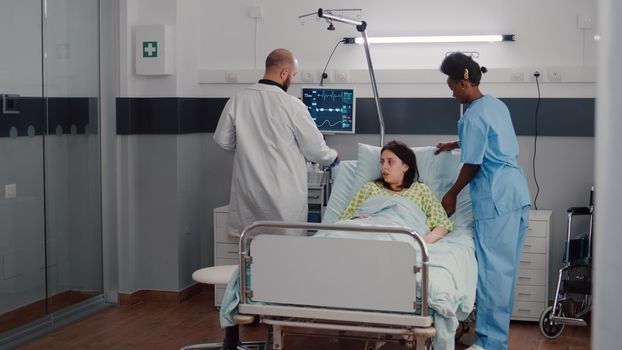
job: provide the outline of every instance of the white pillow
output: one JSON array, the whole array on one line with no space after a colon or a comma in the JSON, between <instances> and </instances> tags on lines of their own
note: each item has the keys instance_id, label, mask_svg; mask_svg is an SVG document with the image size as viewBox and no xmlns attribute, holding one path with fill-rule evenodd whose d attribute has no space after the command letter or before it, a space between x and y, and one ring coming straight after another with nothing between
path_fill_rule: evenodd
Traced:
<instances>
[{"instance_id":1,"label":"white pillow","mask_svg":"<svg viewBox=\"0 0 622 350\"><path fill-rule=\"evenodd\" d=\"M439 201L456 180L461 167L459 150L455 150L451 152L444 152L438 155L434 155L436 147L432 146L412 148L416 156L419 173L419 180L430 187ZM359 143L356 170L351 186L348 198L352 198L363 185L367 182L376 180L381 177L380 164L380 155L381 147L364 144ZM468 186L463 189L458 197L457 209L455 213L451 218L455 225L460 226L472 226L472 211Z\"/></svg>"}]
</instances>

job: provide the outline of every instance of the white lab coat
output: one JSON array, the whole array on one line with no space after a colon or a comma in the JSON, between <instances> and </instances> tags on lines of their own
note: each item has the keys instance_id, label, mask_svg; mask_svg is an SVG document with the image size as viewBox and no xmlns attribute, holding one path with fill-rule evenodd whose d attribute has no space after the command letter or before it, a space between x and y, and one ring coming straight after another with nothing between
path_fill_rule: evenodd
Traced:
<instances>
[{"instance_id":1,"label":"white lab coat","mask_svg":"<svg viewBox=\"0 0 622 350\"><path fill-rule=\"evenodd\" d=\"M323 137L312 120L305 105L297 98L288 94L276 86L258 83L251 86L229 99L220 117L214 136L215 142L225 150L234 151L233 173L229 207L228 234L239 236L244 228L258 220L269 220L307 222L307 175L305 159L323 165L330 165L336 158L337 152L327 147Z\"/></svg>"}]
</instances>

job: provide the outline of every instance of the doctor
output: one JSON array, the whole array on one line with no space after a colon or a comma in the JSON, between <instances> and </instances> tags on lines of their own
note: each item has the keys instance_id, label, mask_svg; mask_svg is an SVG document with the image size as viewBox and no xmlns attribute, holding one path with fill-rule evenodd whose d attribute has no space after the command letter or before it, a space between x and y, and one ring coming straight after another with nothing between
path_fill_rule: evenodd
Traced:
<instances>
[{"instance_id":1,"label":"doctor","mask_svg":"<svg viewBox=\"0 0 622 350\"><path fill-rule=\"evenodd\" d=\"M461 147L461 158L463 166L455 183L442 199L442 205L450 216L455 211L457 195L469 183L473 207L475 248L478 265L476 332L479 338L470 349L507 349L510 319L513 307L515 282L524 239L527 231L530 197L523 172L518 163L519 147L508 109L503 102L489 95L483 95L479 89L480 76L487 71L485 67L481 67L469 56L456 52L447 56L442 63L440 70L448 76L447 83L455 99L466 106L466 111L458 123L458 141L437 144L437 153Z\"/></svg>"},{"instance_id":2,"label":"doctor","mask_svg":"<svg viewBox=\"0 0 622 350\"><path fill-rule=\"evenodd\" d=\"M233 174L230 197L228 227L229 234L239 236L244 228L258 220L269 220L307 222L308 200L308 190L306 160L323 165L331 165L338 157L337 152L327 146L321 134L314 123L305 105L297 98L285 93L297 73L298 65L297 60L290 51L283 49L276 49L266 58L264 78L231 98L226 105L222 113L214 135L215 142L223 149L234 152Z\"/></svg>"},{"instance_id":3,"label":"doctor","mask_svg":"<svg viewBox=\"0 0 622 350\"><path fill-rule=\"evenodd\" d=\"M328 147L312 119L306 106L297 98L286 93L297 73L298 65L297 60L289 50L277 49L270 53L266 60L264 78L229 99L220 117L213 139L221 148L234 153L232 181L229 206L228 233L238 237L246 227L259 220L271 220L295 222L307 222L308 190L306 163L305 159L322 165L335 165L338 161L338 153ZM238 325L226 328L224 349L236 349L239 338Z\"/></svg>"}]
</instances>

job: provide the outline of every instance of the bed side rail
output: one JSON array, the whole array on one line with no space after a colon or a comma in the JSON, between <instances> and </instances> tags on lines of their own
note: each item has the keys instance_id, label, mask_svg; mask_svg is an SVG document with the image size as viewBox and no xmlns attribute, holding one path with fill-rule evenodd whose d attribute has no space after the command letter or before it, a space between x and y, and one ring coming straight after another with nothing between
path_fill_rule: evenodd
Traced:
<instances>
[{"instance_id":1,"label":"bed side rail","mask_svg":"<svg viewBox=\"0 0 622 350\"><path fill-rule=\"evenodd\" d=\"M415 272L421 273L421 316L429 316L428 306L429 302L429 255L427 245L421 236L416 232L405 228L378 226L361 226L338 224L298 223L274 221L257 221L245 229L240 236L239 245L240 287L241 304L247 304L246 285L246 269L249 262L250 254L250 242L255 235L267 233L263 232L257 232L256 229L263 228L294 229L309 230L323 230L385 234L387 233L408 235L417 243L421 252L421 266Z\"/></svg>"}]
</instances>

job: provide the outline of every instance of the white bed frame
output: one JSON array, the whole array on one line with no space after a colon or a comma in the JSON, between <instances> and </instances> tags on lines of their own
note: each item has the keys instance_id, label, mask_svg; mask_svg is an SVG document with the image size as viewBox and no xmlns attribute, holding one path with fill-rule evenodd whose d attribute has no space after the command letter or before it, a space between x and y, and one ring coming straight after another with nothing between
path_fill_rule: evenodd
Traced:
<instances>
[{"instance_id":1,"label":"white bed frame","mask_svg":"<svg viewBox=\"0 0 622 350\"><path fill-rule=\"evenodd\" d=\"M240 238L240 314L258 316L261 322L272 326L273 340L272 349L280 350L285 348L284 338L291 328L300 328L342 331L352 335L347 337L365 340L375 349L387 342L403 342L406 346L421 349L430 349L430 339L436 333L428 308L428 249L420 234L403 228L389 227L367 227L348 225L303 224L267 221L257 222L245 229ZM380 240L274 235L255 231L259 228L346 231L369 234L389 233L406 235L418 244L420 253L409 242ZM416 280L419 273L421 284L421 296L417 298ZM248 281L246 272L249 265L252 273Z\"/></svg>"}]
</instances>

